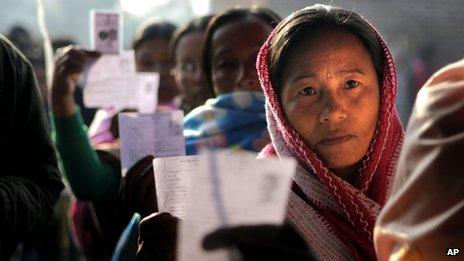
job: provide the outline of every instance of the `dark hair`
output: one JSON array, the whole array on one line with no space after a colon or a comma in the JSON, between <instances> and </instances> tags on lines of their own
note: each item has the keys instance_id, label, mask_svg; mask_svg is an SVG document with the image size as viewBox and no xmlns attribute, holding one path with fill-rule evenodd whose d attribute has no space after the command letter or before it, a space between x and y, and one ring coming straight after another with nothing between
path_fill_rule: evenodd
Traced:
<instances>
[{"instance_id":1,"label":"dark hair","mask_svg":"<svg viewBox=\"0 0 464 261\"><path fill-rule=\"evenodd\" d=\"M174 32L176 29L175 25L171 23L162 21L158 21L150 19L141 23L137 29L134 36L133 45L134 50L138 49L142 43L152 40L157 39L163 39L167 41L170 41Z\"/></svg>"},{"instance_id":2,"label":"dark hair","mask_svg":"<svg viewBox=\"0 0 464 261\"><path fill-rule=\"evenodd\" d=\"M379 81L383 80L383 66L384 62L382 54L382 48L374 30L370 24L359 15L353 12L342 9L318 4L301 10L294 13L286 19L284 23L280 25L270 43L268 61L272 84L277 94L281 93L282 76L284 67L288 64L289 55L296 46L303 41L308 39L311 31L318 28L324 27L345 29L357 36L363 43L367 49L373 62Z\"/></svg>"},{"instance_id":3,"label":"dark hair","mask_svg":"<svg viewBox=\"0 0 464 261\"><path fill-rule=\"evenodd\" d=\"M211 51L212 39L213 35L217 29L226 24L239 20L245 20L254 17L259 19L267 23L272 27L278 26L276 25L281 21L281 17L271 10L267 8L259 7L254 6L249 8L236 8L230 9L224 12L219 14L212 19L209 24L206 30L205 35L205 42L203 48L203 70L205 73L206 79L211 89L214 90L212 81L211 72L212 74L211 65Z\"/></svg>"},{"instance_id":4,"label":"dark hair","mask_svg":"<svg viewBox=\"0 0 464 261\"><path fill-rule=\"evenodd\" d=\"M177 46L178 43L182 37L188 34L196 32L205 32L209 22L210 22L213 17L213 15L208 15L204 16L195 18L181 27L177 28L172 37L170 44L170 53L173 60L175 60L176 56L176 52L175 50Z\"/></svg>"}]
</instances>

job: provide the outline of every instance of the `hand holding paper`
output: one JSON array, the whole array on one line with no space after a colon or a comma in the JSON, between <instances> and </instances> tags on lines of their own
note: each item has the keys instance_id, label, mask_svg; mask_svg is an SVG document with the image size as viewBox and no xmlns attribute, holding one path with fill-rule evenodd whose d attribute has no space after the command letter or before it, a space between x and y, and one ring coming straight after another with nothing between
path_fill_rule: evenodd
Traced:
<instances>
[{"instance_id":1,"label":"hand holding paper","mask_svg":"<svg viewBox=\"0 0 464 261\"><path fill-rule=\"evenodd\" d=\"M202 246L203 238L208 234L220 228L242 225L277 225L283 223L290 184L295 166L294 160L288 159L268 159L256 160L256 155L247 153L213 152L208 152L200 157L199 171L192 177L193 183L189 194L187 211L184 219L181 224L178 249L179 260L228 260L231 253L226 250L221 250L210 252L205 251Z\"/></svg>"},{"instance_id":2,"label":"hand holding paper","mask_svg":"<svg viewBox=\"0 0 464 261\"><path fill-rule=\"evenodd\" d=\"M75 112L74 97L74 93L76 85L84 70L89 67L93 63L100 57L100 53L83 49L72 46L68 46L64 48L58 49L56 56L55 68L52 86L52 102L54 114L59 117L66 117L71 115Z\"/></svg>"}]
</instances>

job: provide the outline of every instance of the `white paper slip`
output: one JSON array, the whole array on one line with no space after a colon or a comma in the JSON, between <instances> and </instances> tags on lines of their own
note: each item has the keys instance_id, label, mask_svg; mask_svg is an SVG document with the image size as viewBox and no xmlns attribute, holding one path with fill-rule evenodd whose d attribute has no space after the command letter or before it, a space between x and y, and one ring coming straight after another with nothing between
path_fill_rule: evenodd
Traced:
<instances>
[{"instance_id":1,"label":"white paper slip","mask_svg":"<svg viewBox=\"0 0 464 261\"><path fill-rule=\"evenodd\" d=\"M153 114L121 113L118 115L119 123L119 129L121 149L121 156L122 170L123 174L139 160L148 155L152 155L157 158L173 156L182 156L186 154L185 143L185 139L183 135L183 112L179 110L167 112L157 112Z\"/></svg>"},{"instance_id":2,"label":"white paper slip","mask_svg":"<svg viewBox=\"0 0 464 261\"><path fill-rule=\"evenodd\" d=\"M228 250L204 251L201 245L204 237L218 228L241 225L274 224L282 224L284 220L287 201L292 177L297 163L292 159L283 159L273 158L257 160L254 153L232 153L227 151L215 152L208 151L200 156L199 169L192 181L192 188L188 194L188 205L185 217L180 226L178 253L179 260L228 260L235 255Z\"/></svg>"},{"instance_id":3,"label":"white paper slip","mask_svg":"<svg viewBox=\"0 0 464 261\"><path fill-rule=\"evenodd\" d=\"M135 60L133 51L125 51L118 55L103 55L91 66L87 73L86 82L84 89L84 103L86 107L95 108L107 108L112 107L116 109L132 108L137 110L142 113L153 113L157 105L158 98L159 74L146 72L138 73L135 70Z\"/></svg>"},{"instance_id":4,"label":"white paper slip","mask_svg":"<svg viewBox=\"0 0 464 261\"><path fill-rule=\"evenodd\" d=\"M109 80L125 75L132 75L136 73L135 54L133 50L122 51L120 54L104 54L99 57L97 61L95 61L89 69L87 73L86 79L87 83Z\"/></svg>"},{"instance_id":5,"label":"white paper slip","mask_svg":"<svg viewBox=\"0 0 464 261\"><path fill-rule=\"evenodd\" d=\"M104 54L116 54L120 52L121 46L121 18L119 13L115 11L109 10L90 10L90 34L91 48Z\"/></svg>"},{"instance_id":6,"label":"white paper slip","mask_svg":"<svg viewBox=\"0 0 464 261\"><path fill-rule=\"evenodd\" d=\"M181 156L179 157L158 158L153 160L153 164L157 199L159 212L168 212L177 217L184 219L187 205L187 193L191 186L191 180L198 171L199 165L199 156Z\"/></svg>"}]
</instances>

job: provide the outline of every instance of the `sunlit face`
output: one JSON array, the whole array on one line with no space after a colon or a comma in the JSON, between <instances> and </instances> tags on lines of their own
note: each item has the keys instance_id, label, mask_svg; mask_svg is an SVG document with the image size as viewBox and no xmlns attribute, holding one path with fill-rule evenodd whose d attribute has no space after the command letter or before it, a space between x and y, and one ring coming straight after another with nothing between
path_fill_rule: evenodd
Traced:
<instances>
[{"instance_id":1,"label":"sunlit face","mask_svg":"<svg viewBox=\"0 0 464 261\"><path fill-rule=\"evenodd\" d=\"M176 46L175 51L176 62L175 77L176 83L180 90L186 102L193 107L196 107L202 105L209 98L213 97L213 93L207 83L202 70L202 48L204 40L204 32L199 31L186 34L181 37Z\"/></svg>"},{"instance_id":2,"label":"sunlit face","mask_svg":"<svg viewBox=\"0 0 464 261\"><path fill-rule=\"evenodd\" d=\"M251 18L246 20L232 22L221 27L214 32L212 39L212 78L214 89L217 95L237 91L262 91L260 87L255 66L257 55L262 45L273 28L271 26L257 18Z\"/></svg>"},{"instance_id":3,"label":"sunlit face","mask_svg":"<svg viewBox=\"0 0 464 261\"><path fill-rule=\"evenodd\" d=\"M169 43L163 39L156 39L152 40L148 40L141 43L135 51L137 71L144 72L160 72L160 80L158 97L160 102L170 102L179 92L175 84L174 78L170 73L170 71L173 67L173 62L168 53Z\"/></svg>"},{"instance_id":4,"label":"sunlit face","mask_svg":"<svg viewBox=\"0 0 464 261\"><path fill-rule=\"evenodd\" d=\"M310 37L298 44L291 52L286 66L283 71L281 101L286 116L290 123L302 137L313 151L336 173L353 168L367 152L375 131L379 105L379 81L372 61L368 51L359 38L346 30L323 28L325 29L312 32Z\"/></svg>"}]
</instances>

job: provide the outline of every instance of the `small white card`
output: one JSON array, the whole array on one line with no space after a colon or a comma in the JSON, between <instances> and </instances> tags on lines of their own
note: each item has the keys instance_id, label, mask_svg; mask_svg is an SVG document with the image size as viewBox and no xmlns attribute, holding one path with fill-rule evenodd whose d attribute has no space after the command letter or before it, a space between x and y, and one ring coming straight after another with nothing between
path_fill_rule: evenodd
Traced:
<instances>
[{"instance_id":1,"label":"small white card","mask_svg":"<svg viewBox=\"0 0 464 261\"><path fill-rule=\"evenodd\" d=\"M181 219L185 218L185 213L187 206L187 193L191 185L191 179L198 171L200 160L199 156L180 156L178 157L158 158L153 160L153 164L155 179L156 192L159 212L167 212Z\"/></svg>"},{"instance_id":2,"label":"small white card","mask_svg":"<svg viewBox=\"0 0 464 261\"><path fill-rule=\"evenodd\" d=\"M227 260L235 254L227 250L206 251L202 249L202 241L205 236L219 228L242 225L275 224L283 224L291 181L294 174L296 163L293 159L283 159L273 158L257 160L255 153L232 153L228 151L213 152L208 151L200 156L199 170L192 179L192 186L188 193L187 210L184 218L180 225L178 252L179 260Z\"/></svg>"},{"instance_id":3,"label":"small white card","mask_svg":"<svg viewBox=\"0 0 464 261\"><path fill-rule=\"evenodd\" d=\"M135 67L134 51L125 51L117 55L103 55L88 69L84 91L84 103L86 107L107 108L112 107L118 110L128 108L136 109L142 113L153 113L156 109L158 98L159 74L146 72L137 73Z\"/></svg>"},{"instance_id":4,"label":"small white card","mask_svg":"<svg viewBox=\"0 0 464 261\"><path fill-rule=\"evenodd\" d=\"M91 48L103 54L119 54L121 47L121 18L119 13L115 11L97 10L90 10L90 34Z\"/></svg>"},{"instance_id":5,"label":"small white card","mask_svg":"<svg viewBox=\"0 0 464 261\"><path fill-rule=\"evenodd\" d=\"M167 112L157 112L153 114L123 113L119 113L118 117L119 121L119 129L121 149L121 162L123 175L139 160L148 155L152 155L157 158L175 156L183 156L186 154L185 143L185 139L183 135L183 112L179 110Z\"/></svg>"}]
</instances>

